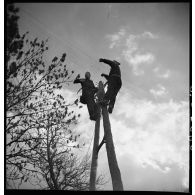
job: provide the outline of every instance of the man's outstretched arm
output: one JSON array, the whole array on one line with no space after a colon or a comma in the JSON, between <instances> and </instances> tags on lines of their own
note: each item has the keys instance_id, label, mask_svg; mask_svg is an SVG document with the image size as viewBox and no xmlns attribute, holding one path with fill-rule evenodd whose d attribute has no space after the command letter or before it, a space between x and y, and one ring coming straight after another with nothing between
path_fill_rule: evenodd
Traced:
<instances>
[{"instance_id":1,"label":"man's outstretched arm","mask_svg":"<svg viewBox=\"0 0 195 195\"><path fill-rule=\"evenodd\" d=\"M111 66L112 67L115 65L113 61L106 59L101 58L100 57L99 62L103 62Z\"/></svg>"},{"instance_id":2,"label":"man's outstretched arm","mask_svg":"<svg viewBox=\"0 0 195 195\"><path fill-rule=\"evenodd\" d=\"M76 83L80 83L84 82L85 79L75 79L73 83L76 84Z\"/></svg>"}]
</instances>

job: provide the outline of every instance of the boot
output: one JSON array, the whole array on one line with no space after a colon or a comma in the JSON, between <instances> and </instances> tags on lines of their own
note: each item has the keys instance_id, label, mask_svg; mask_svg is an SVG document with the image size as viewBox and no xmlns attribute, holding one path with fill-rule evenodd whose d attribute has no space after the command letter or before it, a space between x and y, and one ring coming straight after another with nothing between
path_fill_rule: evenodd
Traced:
<instances>
[{"instance_id":1,"label":"boot","mask_svg":"<svg viewBox=\"0 0 195 195\"><path fill-rule=\"evenodd\" d=\"M90 116L90 120L96 121L97 119L94 117Z\"/></svg>"},{"instance_id":2,"label":"boot","mask_svg":"<svg viewBox=\"0 0 195 195\"><path fill-rule=\"evenodd\" d=\"M98 115L96 114L94 114L90 116L90 120L92 120L96 121L98 119Z\"/></svg>"},{"instance_id":3,"label":"boot","mask_svg":"<svg viewBox=\"0 0 195 195\"><path fill-rule=\"evenodd\" d=\"M90 120L94 120L95 121L100 117L101 117L100 113L95 113L97 114L94 114L90 116Z\"/></svg>"},{"instance_id":4,"label":"boot","mask_svg":"<svg viewBox=\"0 0 195 195\"><path fill-rule=\"evenodd\" d=\"M113 105L109 105L108 112L111 114L113 110L114 105L113 107Z\"/></svg>"}]
</instances>

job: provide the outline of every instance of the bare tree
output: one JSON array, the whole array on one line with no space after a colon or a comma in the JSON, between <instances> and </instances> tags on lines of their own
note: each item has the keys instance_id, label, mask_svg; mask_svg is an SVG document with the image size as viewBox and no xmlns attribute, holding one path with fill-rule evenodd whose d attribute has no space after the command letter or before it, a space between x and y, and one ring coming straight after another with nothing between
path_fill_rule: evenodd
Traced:
<instances>
[{"instance_id":1,"label":"bare tree","mask_svg":"<svg viewBox=\"0 0 195 195\"><path fill-rule=\"evenodd\" d=\"M65 63L66 53L62 54L61 59L55 56L49 65L45 64L44 57L45 52L48 50L47 41L39 41L37 37L31 42L27 37L28 32L20 36L17 22L18 20L17 12L20 11L11 4L7 5L7 28L6 67L6 152L5 156L6 160L6 183L8 188L13 187L16 183L16 187L25 182L29 182L41 188L50 189L69 189L84 190L87 182L88 161L79 162L74 153L74 149L79 147L77 140L78 135L75 135L72 130L75 126L80 115L74 112L73 108L78 106L78 98L69 105L61 94L57 94L57 90L61 89L63 84L67 84L71 81L74 71L68 71Z\"/></svg>"},{"instance_id":2,"label":"bare tree","mask_svg":"<svg viewBox=\"0 0 195 195\"><path fill-rule=\"evenodd\" d=\"M34 131L44 126L45 115L47 111L54 109L57 106L64 110L63 116L72 115L75 113L69 113L67 108L71 105L67 105L64 99L61 95L56 95L55 90L62 88L62 83L67 83L74 72L69 73L64 64L66 54L63 54L61 58L54 57L50 65L46 67L43 57L46 50L48 50L47 41L41 41L40 43L36 37L34 41L29 41L26 37L27 33L20 37L17 23L18 19L17 12L20 11L11 4L7 5L7 39L6 62L6 66L7 70L6 75L6 159L7 179L13 180L22 179L26 180L27 178L20 174L21 170L28 166L27 162L30 157L32 152L39 144L40 138L32 136ZM76 117L75 115L67 121L67 123L76 122ZM76 100L73 104L77 104ZM37 144L32 145L32 142Z\"/></svg>"},{"instance_id":3,"label":"bare tree","mask_svg":"<svg viewBox=\"0 0 195 195\"><path fill-rule=\"evenodd\" d=\"M86 156L82 159L78 159L78 157L74 154L74 150L78 150L80 146L78 139L80 135L75 134L71 130L72 122L70 126L65 119L61 110L58 107L58 109L50 111L45 115L44 120L41 127L34 130L31 134L33 137L28 144L29 149L33 147L32 152L28 154L27 166L23 166L20 172L23 176L20 180L21 180L21 184L26 177L30 183L37 186L39 184L40 188L48 189L69 190L88 190L89 184L90 158ZM103 177L99 176L96 182L99 186L104 184ZM30 177L26 176L30 173Z\"/></svg>"}]
</instances>

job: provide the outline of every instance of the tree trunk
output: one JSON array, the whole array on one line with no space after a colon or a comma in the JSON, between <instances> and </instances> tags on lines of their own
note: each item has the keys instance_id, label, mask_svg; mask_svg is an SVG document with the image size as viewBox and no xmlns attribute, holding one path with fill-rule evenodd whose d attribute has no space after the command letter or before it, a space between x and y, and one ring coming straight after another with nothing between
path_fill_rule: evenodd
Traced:
<instances>
[{"instance_id":1,"label":"tree trunk","mask_svg":"<svg viewBox=\"0 0 195 195\"><path fill-rule=\"evenodd\" d=\"M108 112L106 106L102 106L103 123L105 136L106 142L106 146L108 161L110 171L112 180L113 190L116 191L123 191L123 186L121 177L120 170L118 166L118 165L115 152L114 145L112 137L111 129ZM102 85L100 86L102 89L104 93L104 89Z\"/></svg>"},{"instance_id":2,"label":"tree trunk","mask_svg":"<svg viewBox=\"0 0 195 195\"><path fill-rule=\"evenodd\" d=\"M58 188L58 186L57 181L56 181L54 172L53 167L53 163L51 157L50 145L49 140L49 126L47 129L47 155L49 167L49 170L51 178L52 181L55 189L56 191ZM48 122L49 124L49 121Z\"/></svg>"}]
</instances>

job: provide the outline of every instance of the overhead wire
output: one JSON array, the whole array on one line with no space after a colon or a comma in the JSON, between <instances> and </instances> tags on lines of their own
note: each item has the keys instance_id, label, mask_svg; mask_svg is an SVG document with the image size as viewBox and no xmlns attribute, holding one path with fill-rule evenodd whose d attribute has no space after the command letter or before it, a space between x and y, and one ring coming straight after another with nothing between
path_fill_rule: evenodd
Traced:
<instances>
[{"instance_id":1,"label":"overhead wire","mask_svg":"<svg viewBox=\"0 0 195 195\"><path fill-rule=\"evenodd\" d=\"M73 64L80 68L79 64L81 64L81 63L80 57L83 56L83 57L88 59L89 62L92 62L93 67L95 67L95 69L98 69L98 66L94 66L93 64L98 62L95 57L93 57L88 54L83 50L81 50L77 43L74 42L74 47L72 43L64 37L63 38L63 43L62 40L60 40L59 36L56 36L50 29L49 31L46 25L41 22L35 17L27 12L26 10L22 9L23 11L35 19L44 33L47 32L47 34L51 35L52 38L58 40L59 43L67 48L68 47L71 52L67 54L72 58L70 59L69 60L73 62ZM90 149L95 132L92 133L92 134L86 155L88 154ZM87 66L87 64L83 63L82 64L85 66ZM127 72L124 71L125 75L127 75ZM65 41L66 44L64 44ZM45 28L42 27L44 26ZM135 87L134 85L133 88Z\"/></svg>"},{"instance_id":2,"label":"overhead wire","mask_svg":"<svg viewBox=\"0 0 195 195\"><path fill-rule=\"evenodd\" d=\"M88 68L87 65L87 61L91 63L96 70L97 73L99 70L99 66L94 66L93 64L99 63L98 62L95 58L95 57L90 56L88 53L81 49L80 48L77 43L74 42L74 46L69 40L64 37L60 40L59 36L57 36L50 30L48 30L48 27L44 24L31 13L25 9L23 8L21 8L22 11L28 15L32 19L34 19L41 30L43 32L46 34L52 35L51 36L51 38L58 41L62 47L61 48L65 47L67 51L67 47L70 52L66 55L70 57L66 59L68 60L66 61L70 61L72 65L77 67L78 68L82 68L78 65L80 64ZM139 87L135 87L133 84L129 83L129 85L131 85L134 90L145 91ZM127 79L129 77L128 73L125 71L123 71L123 74L126 75ZM83 61L80 59L84 58ZM84 62L86 59L86 63ZM53 47L55 46L53 45L52 45ZM59 48L59 45L58 46Z\"/></svg>"},{"instance_id":3,"label":"overhead wire","mask_svg":"<svg viewBox=\"0 0 195 195\"><path fill-rule=\"evenodd\" d=\"M75 56L73 56L70 54L68 55L70 55L75 58L75 57L78 58L81 56L83 57L87 57L88 61L89 61L93 64L98 62L95 58L95 57L90 56L88 53L83 50L81 50L79 46L74 41L74 47L73 45L69 40L64 37L60 41L59 36L57 36L50 30L48 30L48 27L44 24L31 13L30 12L25 10L26 9L21 8L21 10L36 21L40 26L38 27L41 27L43 31L45 31L49 34L53 36L54 39L58 40L60 44L64 46L64 40L66 44L66 48L68 45L69 49L71 49ZM99 69L98 66L92 66L96 69ZM44 29L43 27L44 25ZM63 43L62 41L63 39ZM80 60L79 61L80 63Z\"/></svg>"},{"instance_id":4,"label":"overhead wire","mask_svg":"<svg viewBox=\"0 0 195 195\"><path fill-rule=\"evenodd\" d=\"M97 64L96 59L93 58L95 57L92 57L88 54L82 50L77 46L75 46L76 44L76 42L74 46L66 39L66 46L70 48L74 54L74 55L70 52L68 55L72 56L76 62L77 63L81 62L76 58L80 57L78 53L77 52L76 54L74 50L75 50L78 52L79 50L81 55L81 52L84 57L88 57L88 60L89 58L91 62L96 62ZM52 38L59 40L59 43L64 46L64 44L59 39L52 31L48 30L46 26L35 17L22 8L23 11L29 15L31 16L29 17L33 17L33 19L37 21L39 25L39 26L42 30L43 31L48 33L46 34L52 35ZM86 155L87 155L91 146L92 141L94 136L94 132L93 132L91 137L90 142ZM44 25L46 28L43 28ZM64 40L65 38L63 38L63 42ZM76 64L75 64L75 65L79 66ZM73 48L77 48L75 49Z\"/></svg>"},{"instance_id":5,"label":"overhead wire","mask_svg":"<svg viewBox=\"0 0 195 195\"><path fill-rule=\"evenodd\" d=\"M74 64L78 67L80 67L77 65L81 62L79 61L78 61L77 57L79 56L75 53L74 54L73 56L72 52L71 52L67 54L69 55L68 56L73 58L71 59L69 58L73 63ZM47 32L45 28L44 30L42 26L39 26L39 27L41 30L43 32L48 35L48 34L53 36L50 37L50 39L52 39L56 40L56 38L60 44L61 46L62 44L63 43L59 40L58 39L59 38L55 37L55 35L48 31ZM71 46L66 46L66 51L67 49L67 47L74 52L75 52L72 48L69 47ZM51 45L53 46L51 47L55 47L55 45ZM53 43L55 44L55 42ZM59 45L58 46L59 48Z\"/></svg>"}]
</instances>

